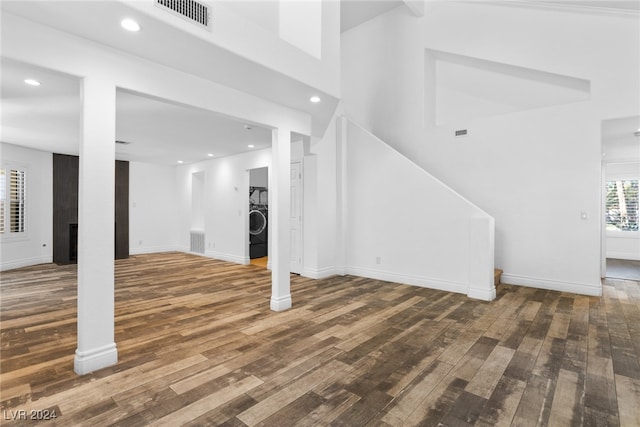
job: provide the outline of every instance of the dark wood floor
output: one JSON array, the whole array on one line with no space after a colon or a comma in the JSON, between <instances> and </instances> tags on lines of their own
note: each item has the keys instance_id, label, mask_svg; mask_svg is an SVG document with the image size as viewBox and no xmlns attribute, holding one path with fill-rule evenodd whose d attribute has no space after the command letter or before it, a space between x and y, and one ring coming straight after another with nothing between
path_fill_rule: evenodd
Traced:
<instances>
[{"instance_id":1,"label":"dark wood floor","mask_svg":"<svg viewBox=\"0 0 640 427\"><path fill-rule=\"evenodd\" d=\"M292 275L293 310L277 313L269 311L270 272L258 267L237 265L185 254L140 255L116 263L116 337L119 364L79 378L73 371L73 356L76 345L76 311L75 266L37 266L3 273L1 280L1 397L3 425L25 425L24 420L11 421L25 411L26 416L56 413L55 424L64 426L223 425L308 426L315 425L358 426L416 425L451 426L535 425L640 426L640 286L639 282L607 280L602 298L590 297L500 284L497 299L491 303L472 300L462 295L354 277L340 277L316 281Z\"/></svg>"}]
</instances>

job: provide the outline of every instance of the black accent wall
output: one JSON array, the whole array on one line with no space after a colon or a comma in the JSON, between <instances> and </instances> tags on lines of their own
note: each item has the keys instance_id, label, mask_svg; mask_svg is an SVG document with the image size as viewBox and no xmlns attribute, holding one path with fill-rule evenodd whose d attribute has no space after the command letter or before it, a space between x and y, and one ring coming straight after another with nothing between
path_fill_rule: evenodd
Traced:
<instances>
[{"instance_id":1,"label":"black accent wall","mask_svg":"<svg viewBox=\"0 0 640 427\"><path fill-rule=\"evenodd\" d=\"M116 161L115 166L115 255L115 259L125 259L129 257L129 162L125 161Z\"/></svg>"},{"instance_id":2,"label":"black accent wall","mask_svg":"<svg viewBox=\"0 0 640 427\"><path fill-rule=\"evenodd\" d=\"M68 264L77 262L77 239L78 203L79 158L75 156L64 155L53 153L53 261L58 264ZM124 161L116 161L115 166L115 259L129 258L129 163Z\"/></svg>"}]
</instances>

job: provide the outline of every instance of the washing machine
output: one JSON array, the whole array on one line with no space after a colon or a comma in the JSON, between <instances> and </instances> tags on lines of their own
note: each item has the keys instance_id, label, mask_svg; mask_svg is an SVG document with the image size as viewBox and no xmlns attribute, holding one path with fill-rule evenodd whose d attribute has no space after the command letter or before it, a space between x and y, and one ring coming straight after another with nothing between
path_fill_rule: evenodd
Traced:
<instances>
[{"instance_id":1,"label":"washing machine","mask_svg":"<svg viewBox=\"0 0 640 427\"><path fill-rule=\"evenodd\" d=\"M255 197L255 189L250 193L253 195L250 199L249 224L250 244L250 259L260 258L268 255L268 210L266 189L259 189L257 197Z\"/></svg>"}]
</instances>

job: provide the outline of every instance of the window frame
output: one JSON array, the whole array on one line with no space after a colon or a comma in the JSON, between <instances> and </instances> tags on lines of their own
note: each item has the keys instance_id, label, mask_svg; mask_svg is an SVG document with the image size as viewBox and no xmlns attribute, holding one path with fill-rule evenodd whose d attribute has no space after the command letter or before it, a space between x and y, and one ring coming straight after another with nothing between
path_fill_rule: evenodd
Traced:
<instances>
[{"instance_id":1,"label":"window frame","mask_svg":"<svg viewBox=\"0 0 640 427\"><path fill-rule=\"evenodd\" d=\"M3 210L4 208L4 230L0 234L0 239L4 242L24 241L29 239L30 217L29 201L30 197L29 184L29 169L25 164L10 162L3 162L0 166L5 172L5 196ZM24 231L11 231L11 206L12 202L11 197L11 170L16 170L24 173L24 197L23 201L24 219Z\"/></svg>"},{"instance_id":2,"label":"window frame","mask_svg":"<svg viewBox=\"0 0 640 427\"><path fill-rule=\"evenodd\" d=\"M640 238L640 230L631 230L609 229L607 227L608 223L606 218L608 210L606 196L607 198L607 190L609 182L624 181L638 181L640 185L640 177L633 176L629 176L626 174L612 174L612 176L608 176L604 181L604 191L603 195L604 199L604 214L605 216L604 221L605 233L607 237L636 239ZM639 195L638 203L640 204L640 197Z\"/></svg>"}]
</instances>

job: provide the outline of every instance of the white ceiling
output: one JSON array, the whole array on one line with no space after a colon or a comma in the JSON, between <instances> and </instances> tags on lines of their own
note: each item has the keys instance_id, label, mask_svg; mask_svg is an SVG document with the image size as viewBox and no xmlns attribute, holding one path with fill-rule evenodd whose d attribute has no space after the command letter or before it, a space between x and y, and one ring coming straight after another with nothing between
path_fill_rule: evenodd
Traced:
<instances>
[{"instance_id":1,"label":"white ceiling","mask_svg":"<svg viewBox=\"0 0 640 427\"><path fill-rule=\"evenodd\" d=\"M404 4L404 1L400 0L341 0L341 7L340 11L341 15L341 33L346 31L389 11Z\"/></svg>"},{"instance_id":2,"label":"white ceiling","mask_svg":"<svg viewBox=\"0 0 640 427\"><path fill-rule=\"evenodd\" d=\"M5 1L1 3L3 13L10 13L161 64L186 71L193 74L310 114L313 118L314 129L324 130L336 107L338 99L298 81L227 51L159 21L144 15L143 31L134 39L118 25L122 16L140 16L137 12L122 2L112 1ZM172 164L179 159L186 163L206 159L210 153L220 156L269 147L271 143L271 131L251 124L251 132L244 129L245 123L192 108L119 91L117 99L117 120L116 139L132 142L128 145L117 145L117 158ZM66 154L78 154L80 104L79 85L77 78L5 59L1 62L2 106L0 135L3 142ZM22 81L29 76L42 81L41 87L28 87ZM319 94L323 102L311 105L309 97ZM2 44L12 42L7 38L3 38Z\"/></svg>"},{"instance_id":3,"label":"white ceiling","mask_svg":"<svg viewBox=\"0 0 640 427\"><path fill-rule=\"evenodd\" d=\"M186 106L178 105L124 91L118 89L116 105L116 139L131 143L126 145L116 144L116 157L121 160L142 161L169 165L181 160L187 163L208 159L210 153L218 157L271 147L271 130ZM3 58L1 62L1 78L2 108L1 121L2 141L44 151L51 151L64 154L78 154L80 109L79 83L77 78ZM41 86L35 87L24 84L25 78L32 78L41 82Z\"/></svg>"},{"instance_id":4,"label":"white ceiling","mask_svg":"<svg viewBox=\"0 0 640 427\"><path fill-rule=\"evenodd\" d=\"M153 43L133 44L121 30L107 24L131 9L121 2L96 2L84 1L63 2L9 1L3 0L2 9L127 52L170 66L178 67L192 73L311 114L315 123L327 123L338 100L324 94L321 105L309 105L309 95L317 93L310 87L267 69L260 70L260 78L256 78L256 65L207 43L195 41L190 35L152 20L145 22L144 32ZM117 145L117 158L173 164L178 160L190 162L206 159L208 153L224 156L250 150L246 145L254 143L256 149L270 147L270 130L253 126L252 131L246 131L243 123L208 112L143 97L136 94L119 91L117 98L117 139L131 142L131 145ZM4 142L67 154L77 154L80 104L78 80L74 77L4 59L0 65L2 114L0 125L0 139ZM343 0L341 6L342 19L341 30L346 31L405 3L401 0ZM576 0L561 3L585 7L604 7L621 10L639 10L639 1ZM29 77L42 81L41 87L26 86L22 81ZM234 61L235 67L216 67L216 61ZM543 4L544 0L522 0L520 4ZM231 74L224 70L241 70Z\"/></svg>"},{"instance_id":5,"label":"white ceiling","mask_svg":"<svg viewBox=\"0 0 640 427\"><path fill-rule=\"evenodd\" d=\"M205 111L152 99L123 91L117 91L116 140L131 142L127 145L117 144L118 159L127 160L171 164L179 160L189 163L210 158L207 154L212 154L216 157L227 156L243 152L267 148L271 147L271 130L261 127L230 119Z\"/></svg>"},{"instance_id":6,"label":"white ceiling","mask_svg":"<svg viewBox=\"0 0 640 427\"><path fill-rule=\"evenodd\" d=\"M1 70L0 77L1 111L0 121L1 141L45 151L53 151L65 154L77 154L80 106L79 87L77 78L2 58L0 64ZM38 87L28 86L23 81L27 78L32 78L43 83Z\"/></svg>"}]
</instances>

